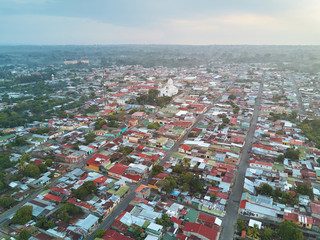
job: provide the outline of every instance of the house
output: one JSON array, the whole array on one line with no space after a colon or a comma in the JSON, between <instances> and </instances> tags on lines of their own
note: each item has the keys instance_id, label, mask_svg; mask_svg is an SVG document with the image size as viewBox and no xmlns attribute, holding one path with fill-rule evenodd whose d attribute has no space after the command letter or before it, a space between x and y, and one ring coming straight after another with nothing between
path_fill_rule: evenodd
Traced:
<instances>
[{"instance_id":1,"label":"house","mask_svg":"<svg viewBox=\"0 0 320 240\"><path fill-rule=\"evenodd\" d=\"M134 240L134 239L127 236L112 229L107 229L104 234L101 238L105 240Z\"/></svg>"},{"instance_id":2,"label":"house","mask_svg":"<svg viewBox=\"0 0 320 240\"><path fill-rule=\"evenodd\" d=\"M215 240L219 238L219 232L213 229L201 224L189 222L187 222L183 228L183 231L184 235L189 236L187 237L195 236L203 240Z\"/></svg>"},{"instance_id":3,"label":"house","mask_svg":"<svg viewBox=\"0 0 320 240\"><path fill-rule=\"evenodd\" d=\"M113 166L113 167L108 170L108 175L109 175L116 178L121 178L124 173L128 167L128 166L123 165L119 163L118 163Z\"/></svg>"},{"instance_id":4,"label":"house","mask_svg":"<svg viewBox=\"0 0 320 240\"><path fill-rule=\"evenodd\" d=\"M136 191L136 197L143 199L148 198L150 195L150 187L142 184L136 189L135 193Z\"/></svg>"},{"instance_id":5,"label":"house","mask_svg":"<svg viewBox=\"0 0 320 240\"><path fill-rule=\"evenodd\" d=\"M283 220L292 221L298 225L299 227L303 227L309 229L311 229L313 224L313 218L308 216L302 215L295 213L285 212L283 216Z\"/></svg>"},{"instance_id":6,"label":"house","mask_svg":"<svg viewBox=\"0 0 320 240\"><path fill-rule=\"evenodd\" d=\"M131 115L133 118L141 119L146 116L146 113L144 112L136 112Z\"/></svg>"},{"instance_id":7,"label":"house","mask_svg":"<svg viewBox=\"0 0 320 240\"><path fill-rule=\"evenodd\" d=\"M110 156L106 156L98 153L95 153L89 160L85 162L85 166L88 168L98 171L101 170L106 169L107 166L111 163L109 159L110 159Z\"/></svg>"},{"instance_id":8,"label":"house","mask_svg":"<svg viewBox=\"0 0 320 240\"><path fill-rule=\"evenodd\" d=\"M88 232L90 232L98 223L99 217L95 216L91 214L89 214L86 218L78 220L75 224L75 226L77 226L87 231Z\"/></svg>"}]
</instances>

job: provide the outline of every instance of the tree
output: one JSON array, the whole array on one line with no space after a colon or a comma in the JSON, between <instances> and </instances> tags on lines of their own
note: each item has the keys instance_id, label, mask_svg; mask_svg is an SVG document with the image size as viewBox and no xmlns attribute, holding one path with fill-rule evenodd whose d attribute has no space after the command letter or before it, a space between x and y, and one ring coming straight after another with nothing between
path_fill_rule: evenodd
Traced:
<instances>
[{"instance_id":1,"label":"tree","mask_svg":"<svg viewBox=\"0 0 320 240\"><path fill-rule=\"evenodd\" d=\"M41 172L38 166L34 164L28 164L25 169L24 171L24 175L30 177L34 178L38 178L40 176Z\"/></svg>"},{"instance_id":2,"label":"tree","mask_svg":"<svg viewBox=\"0 0 320 240\"><path fill-rule=\"evenodd\" d=\"M43 173L47 172L47 165L42 163L38 165L38 167L41 173Z\"/></svg>"},{"instance_id":3,"label":"tree","mask_svg":"<svg viewBox=\"0 0 320 240\"><path fill-rule=\"evenodd\" d=\"M283 154L279 154L281 155L278 155L276 161L282 163L283 163L283 162L285 158Z\"/></svg>"},{"instance_id":4,"label":"tree","mask_svg":"<svg viewBox=\"0 0 320 240\"><path fill-rule=\"evenodd\" d=\"M308 184L304 183L300 183L302 184L298 184L296 190L297 193L304 195L308 195L310 198L313 194L313 191L311 187Z\"/></svg>"},{"instance_id":5,"label":"tree","mask_svg":"<svg viewBox=\"0 0 320 240\"><path fill-rule=\"evenodd\" d=\"M18 240L27 240L31 237L31 233L27 230L22 230L19 235Z\"/></svg>"},{"instance_id":6,"label":"tree","mask_svg":"<svg viewBox=\"0 0 320 240\"><path fill-rule=\"evenodd\" d=\"M253 239L260 239L260 232L256 225L255 224L253 228L249 228L248 231L248 233L247 233L249 237L251 237Z\"/></svg>"},{"instance_id":7,"label":"tree","mask_svg":"<svg viewBox=\"0 0 320 240\"><path fill-rule=\"evenodd\" d=\"M215 193L213 192L211 192L210 195L210 200L213 202L215 202L216 198L217 198Z\"/></svg>"},{"instance_id":8,"label":"tree","mask_svg":"<svg viewBox=\"0 0 320 240\"><path fill-rule=\"evenodd\" d=\"M294 222L290 221L284 221L280 224L278 232L282 240L302 240L303 238L303 234L302 232L297 226Z\"/></svg>"},{"instance_id":9,"label":"tree","mask_svg":"<svg viewBox=\"0 0 320 240\"><path fill-rule=\"evenodd\" d=\"M238 219L237 222L237 227L240 232L245 231L246 231L247 227L245 225L244 221L240 219Z\"/></svg>"},{"instance_id":10,"label":"tree","mask_svg":"<svg viewBox=\"0 0 320 240\"><path fill-rule=\"evenodd\" d=\"M299 149L290 148L286 150L285 154L284 154L286 158L288 158L292 160L299 160L299 157L300 153Z\"/></svg>"},{"instance_id":11,"label":"tree","mask_svg":"<svg viewBox=\"0 0 320 240\"><path fill-rule=\"evenodd\" d=\"M46 159L45 163L48 167L52 166L53 160L51 159Z\"/></svg>"},{"instance_id":12,"label":"tree","mask_svg":"<svg viewBox=\"0 0 320 240\"><path fill-rule=\"evenodd\" d=\"M161 172L162 172L164 168L162 167L164 166L157 165L153 167L152 170L152 176L156 176L157 175Z\"/></svg>"},{"instance_id":13,"label":"tree","mask_svg":"<svg viewBox=\"0 0 320 240\"><path fill-rule=\"evenodd\" d=\"M2 196L4 197L0 197L0 206L6 209L12 206L15 202L15 201L12 197L6 196Z\"/></svg>"},{"instance_id":14,"label":"tree","mask_svg":"<svg viewBox=\"0 0 320 240\"><path fill-rule=\"evenodd\" d=\"M181 174L181 173L185 173L185 171L186 171L182 165L178 165L173 167L173 172Z\"/></svg>"},{"instance_id":15,"label":"tree","mask_svg":"<svg viewBox=\"0 0 320 240\"><path fill-rule=\"evenodd\" d=\"M30 221L32 219L33 207L28 205L27 205L19 208L11 220L11 222L15 224L19 224L23 225Z\"/></svg>"},{"instance_id":16,"label":"tree","mask_svg":"<svg viewBox=\"0 0 320 240\"><path fill-rule=\"evenodd\" d=\"M237 97L233 94L231 94L231 96L230 94L228 98L232 100L233 100Z\"/></svg>"},{"instance_id":17,"label":"tree","mask_svg":"<svg viewBox=\"0 0 320 240\"><path fill-rule=\"evenodd\" d=\"M29 161L31 158L29 154L24 154L21 159L26 162L30 162Z\"/></svg>"},{"instance_id":18,"label":"tree","mask_svg":"<svg viewBox=\"0 0 320 240\"><path fill-rule=\"evenodd\" d=\"M94 236L96 238L101 238L104 234L106 230L105 229L101 229L95 233Z\"/></svg>"},{"instance_id":19,"label":"tree","mask_svg":"<svg viewBox=\"0 0 320 240\"><path fill-rule=\"evenodd\" d=\"M264 229L261 234L261 240L270 240L274 239L275 232L270 228L268 227L264 227Z\"/></svg>"},{"instance_id":20,"label":"tree","mask_svg":"<svg viewBox=\"0 0 320 240\"><path fill-rule=\"evenodd\" d=\"M163 213L161 217L162 218L156 218L156 223L160 225L161 225L166 228L169 227L173 226L173 223L169 217L166 213Z\"/></svg>"},{"instance_id":21,"label":"tree","mask_svg":"<svg viewBox=\"0 0 320 240\"><path fill-rule=\"evenodd\" d=\"M265 183L263 184L257 189L259 193L264 194L262 195L272 196L273 192L273 189L269 184Z\"/></svg>"},{"instance_id":22,"label":"tree","mask_svg":"<svg viewBox=\"0 0 320 240\"><path fill-rule=\"evenodd\" d=\"M190 164L191 166L190 161L192 161L188 158L183 158L182 162L182 166L188 168L190 168Z\"/></svg>"},{"instance_id":23,"label":"tree","mask_svg":"<svg viewBox=\"0 0 320 240\"><path fill-rule=\"evenodd\" d=\"M318 165L320 165L320 156L317 160Z\"/></svg>"},{"instance_id":24,"label":"tree","mask_svg":"<svg viewBox=\"0 0 320 240\"><path fill-rule=\"evenodd\" d=\"M86 143L86 145L88 145L93 142L94 142L95 138L96 137L94 133L88 133L88 134L84 136Z\"/></svg>"}]
</instances>

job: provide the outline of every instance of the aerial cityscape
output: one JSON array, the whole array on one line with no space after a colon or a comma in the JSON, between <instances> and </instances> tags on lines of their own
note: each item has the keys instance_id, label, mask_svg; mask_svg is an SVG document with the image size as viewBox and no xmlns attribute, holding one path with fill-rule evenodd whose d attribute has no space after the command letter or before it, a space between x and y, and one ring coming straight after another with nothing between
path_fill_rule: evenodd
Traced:
<instances>
[{"instance_id":1,"label":"aerial cityscape","mask_svg":"<svg viewBox=\"0 0 320 240\"><path fill-rule=\"evenodd\" d=\"M269 1L257 7L254 0L217 2L205 0L201 3L185 0L156 2L142 0L132 1L88 1L16 0L12 1L4 0L0 7L1 15L0 31L3 35L0 40L0 240L86 240L225 240L240 239L287 240L320 239L320 35L318 27L320 6L317 1L307 0L308 6L298 1Z\"/></svg>"}]
</instances>

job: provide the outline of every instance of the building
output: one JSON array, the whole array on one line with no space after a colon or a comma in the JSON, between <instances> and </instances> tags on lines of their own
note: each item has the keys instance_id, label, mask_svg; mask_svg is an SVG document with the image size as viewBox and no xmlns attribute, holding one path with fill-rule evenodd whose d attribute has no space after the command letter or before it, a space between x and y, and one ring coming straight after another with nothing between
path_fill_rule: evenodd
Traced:
<instances>
[{"instance_id":1,"label":"building","mask_svg":"<svg viewBox=\"0 0 320 240\"><path fill-rule=\"evenodd\" d=\"M169 79L166 85L162 86L160 83L159 90L159 95L160 97L165 96L171 97L172 96L177 94L178 92L178 88L173 85L173 80L171 79Z\"/></svg>"}]
</instances>

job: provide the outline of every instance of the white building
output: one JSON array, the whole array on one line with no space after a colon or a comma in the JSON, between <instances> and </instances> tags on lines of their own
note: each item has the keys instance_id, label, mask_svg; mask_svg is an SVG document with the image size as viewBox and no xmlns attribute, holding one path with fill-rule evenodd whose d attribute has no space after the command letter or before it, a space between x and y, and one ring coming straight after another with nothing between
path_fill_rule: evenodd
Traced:
<instances>
[{"instance_id":1,"label":"white building","mask_svg":"<svg viewBox=\"0 0 320 240\"><path fill-rule=\"evenodd\" d=\"M167 84L162 87L162 84L160 84L159 89L158 89L160 93L159 94L160 97L164 96L168 96L170 97L177 94L178 93L178 89L177 87L173 85L173 80L171 79L169 79L167 83Z\"/></svg>"}]
</instances>

